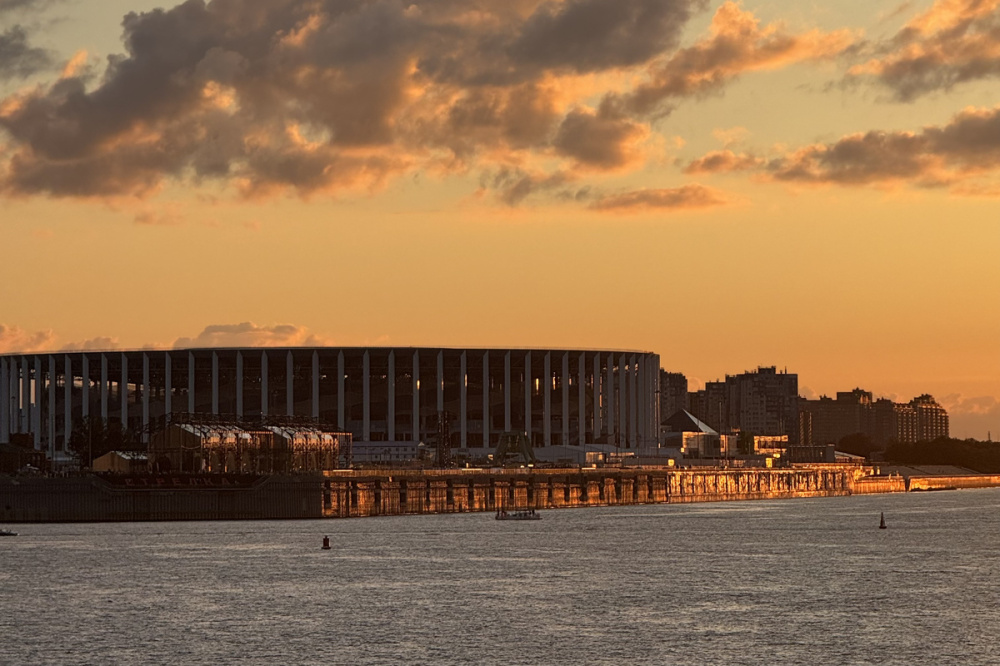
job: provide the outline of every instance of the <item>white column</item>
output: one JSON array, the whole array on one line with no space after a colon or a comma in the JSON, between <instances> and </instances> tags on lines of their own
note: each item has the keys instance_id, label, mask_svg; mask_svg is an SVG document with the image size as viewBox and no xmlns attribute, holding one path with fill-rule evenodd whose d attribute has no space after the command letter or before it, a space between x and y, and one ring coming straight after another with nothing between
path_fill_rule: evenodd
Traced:
<instances>
[{"instance_id":1,"label":"white column","mask_svg":"<svg viewBox=\"0 0 1000 666\"><path fill-rule=\"evenodd\" d=\"M9 437L10 419L9 412L12 408L12 403L8 395L10 387L8 375L8 362L6 358L0 358L0 443L5 443L9 442Z\"/></svg>"},{"instance_id":2,"label":"white column","mask_svg":"<svg viewBox=\"0 0 1000 666\"><path fill-rule=\"evenodd\" d=\"M506 351L505 356L504 391L505 405L505 431L509 433L512 429L511 396L511 351Z\"/></svg>"},{"instance_id":3,"label":"white column","mask_svg":"<svg viewBox=\"0 0 1000 666\"><path fill-rule=\"evenodd\" d=\"M242 352L238 350L236 354L236 414L238 418L242 418L244 413L244 365Z\"/></svg>"},{"instance_id":4,"label":"white column","mask_svg":"<svg viewBox=\"0 0 1000 666\"><path fill-rule=\"evenodd\" d=\"M128 359L126 353L121 353L121 381L120 388L121 420L123 428L128 428L128 422Z\"/></svg>"},{"instance_id":5,"label":"white column","mask_svg":"<svg viewBox=\"0 0 1000 666\"><path fill-rule=\"evenodd\" d=\"M614 358L612 354L607 357L606 378L604 392L604 399L606 423L606 434L611 438L610 442L613 443L613 439L615 432L615 406L614 375Z\"/></svg>"},{"instance_id":6,"label":"white column","mask_svg":"<svg viewBox=\"0 0 1000 666\"><path fill-rule=\"evenodd\" d=\"M81 398L82 416L85 419L89 417L90 387L90 378L89 359L87 355L83 353L82 358L82 369L81 373L82 379L82 394Z\"/></svg>"},{"instance_id":7,"label":"white column","mask_svg":"<svg viewBox=\"0 0 1000 666\"><path fill-rule=\"evenodd\" d=\"M72 392L74 379L71 355L67 354L64 357L64 410L63 433L63 451L68 450L68 444L72 430L73 406L72 400L73 400Z\"/></svg>"},{"instance_id":8,"label":"white column","mask_svg":"<svg viewBox=\"0 0 1000 666\"><path fill-rule=\"evenodd\" d=\"M211 384L212 388L211 403L212 414L219 415L219 361L217 351L212 350L211 359Z\"/></svg>"},{"instance_id":9,"label":"white column","mask_svg":"<svg viewBox=\"0 0 1000 666\"><path fill-rule=\"evenodd\" d=\"M619 436L618 440L622 446L626 446L628 441L628 429L627 394L627 380L626 359L622 354L619 359L618 372L618 402L619 406L618 419L617 423Z\"/></svg>"},{"instance_id":10,"label":"white column","mask_svg":"<svg viewBox=\"0 0 1000 666\"><path fill-rule=\"evenodd\" d=\"M21 386L19 393L20 398L19 405L19 415L20 425L18 429L20 433L29 433L31 430L31 407L32 397L30 375L29 361L27 357L22 357L22 363Z\"/></svg>"},{"instance_id":11,"label":"white column","mask_svg":"<svg viewBox=\"0 0 1000 666\"><path fill-rule=\"evenodd\" d=\"M524 421L524 428L528 436L529 441L533 447L533 439L531 415L532 383L531 385L531 352L527 351L525 356L524 367L525 408Z\"/></svg>"},{"instance_id":12,"label":"white column","mask_svg":"<svg viewBox=\"0 0 1000 666\"><path fill-rule=\"evenodd\" d=\"M346 417L345 412L346 407L345 384L345 360L343 351L341 349L338 353L337 369L338 375L337 383L338 427L341 431L345 430Z\"/></svg>"},{"instance_id":13,"label":"white column","mask_svg":"<svg viewBox=\"0 0 1000 666\"><path fill-rule=\"evenodd\" d=\"M601 389L600 354L595 353L593 359L592 391L593 411L593 423L592 436L595 443L601 434L602 421L601 416L601 400L600 402Z\"/></svg>"},{"instance_id":14,"label":"white column","mask_svg":"<svg viewBox=\"0 0 1000 666\"><path fill-rule=\"evenodd\" d=\"M639 355L636 360L638 369L637 392L636 397L638 402L637 407L638 414L637 427L637 438L638 446L642 447L648 445L647 435L647 405L648 391L646 370L645 355Z\"/></svg>"},{"instance_id":15,"label":"white column","mask_svg":"<svg viewBox=\"0 0 1000 666\"><path fill-rule=\"evenodd\" d=\"M485 351L483 355L483 376L482 381L483 393L482 397L483 403L483 415L482 426L483 440L482 447L490 447L490 380L489 351Z\"/></svg>"},{"instance_id":16,"label":"white column","mask_svg":"<svg viewBox=\"0 0 1000 666\"><path fill-rule=\"evenodd\" d=\"M460 391L460 444L461 448L467 448L467 387L468 383L467 366L467 352L463 349L460 359L460 383L459 387Z\"/></svg>"},{"instance_id":17,"label":"white column","mask_svg":"<svg viewBox=\"0 0 1000 666\"><path fill-rule=\"evenodd\" d=\"M319 359L318 350L314 350L312 360L312 408L311 415L313 419L318 419L320 415L320 390L319 386L320 382Z\"/></svg>"},{"instance_id":18,"label":"white column","mask_svg":"<svg viewBox=\"0 0 1000 666\"><path fill-rule=\"evenodd\" d=\"M196 368L195 363L195 358L193 352L189 352L188 357L188 412L193 413L195 412L195 372Z\"/></svg>"},{"instance_id":19,"label":"white column","mask_svg":"<svg viewBox=\"0 0 1000 666\"><path fill-rule=\"evenodd\" d=\"M388 357L387 386L387 429L389 441L396 441L395 414L395 383L396 375L394 350L390 350Z\"/></svg>"},{"instance_id":20,"label":"white column","mask_svg":"<svg viewBox=\"0 0 1000 666\"><path fill-rule=\"evenodd\" d=\"M562 362L562 445L570 445L570 392L571 388L569 362L569 356L568 352L564 352Z\"/></svg>"},{"instance_id":21,"label":"white column","mask_svg":"<svg viewBox=\"0 0 1000 666\"><path fill-rule=\"evenodd\" d=\"M419 368L419 351L415 350L413 355L412 364L412 381L413 385L412 396L412 439L417 442L421 441L420 430L420 411L419 388L420 377Z\"/></svg>"},{"instance_id":22,"label":"white column","mask_svg":"<svg viewBox=\"0 0 1000 666\"><path fill-rule=\"evenodd\" d=\"M444 411L444 382L443 357L443 350L439 350L437 358L437 413L440 414Z\"/></svg>"},{"instance_id":23,"label":"white column","mask_svg":"<svg viewBox=\"0 0 1000 666\"><path fill-rule=\"evenodd\" d=\"M41 451L41 436L42 432L41 413L42 401L44 382L41 359L39 356L34 356L34 363L35 366L34 371L35 382L34 387L34 399L32 407L32 431L34 435L35 448Z\"/></svg>"},{"instance_id":24,"label":"white column","mask_svg":"<svg viewBox=\"0 0 1000 666\"><path fill-rule=\"evenodd\" d=\"M294 416L294 363L292 351L288 350L286 358L286 414L289 416Z\"/></svg>"},{"instance_id":25,"label":"white column","mask_svg":"<svg viewBox=\"0 0 1000 666\"><path fill-rule=\"evenodd\" d=\"M267 350L263 350L261 354L261 369L260 373L261 395L261 403L260 407L262 417L267 417L269 408L269 392L268 381L269 377L268 358Z\"/></svg>"},{"instance_id":26,"label":"white column","mask_svg":"<svg viewBox=\"0 0 1000 666\"><path fill-rule=\"evenodd\" d=\"M144 352L142 356L143 364L142 406L143 441L148 443L149 411L150 376L150 371L148 354Z\"/></svg>"},{"instance_id":27,"label":"white column","mask_svg":"<svg viewBox=\"0 0 1000 666\"><path fill-rule=\"evenodd\" d=\"M56 399L56 363L54 355L49 355L47 386L48 390L47 429L46 437L47 437L48 450L50 459L54 458L55 448Z\"/></svg>"},{"instance_id":28,"label":"white column","mask_svg":"<svg viewBox=\"0 0 1000 666\"><path fill-rule=\"evenodd\" d=\"M551 405L552 383L551 352L546 352L543 361L543 445L547 447L552 446L551 436L552 432L551 423Z\"/></svg>"},{"instance_id":29,"label":"white column","mask_svg":"<svg viewBox=\"0 0 1000 666\"><path fill-rule=\"evenodd\" d=\"M101 373L100 388L101 416L102 420L106 422L109 417L109 379L108 360L106 354L101 354Z\"/></svg>"},{"instance_id":30,"label":"white column","mask_svg":"<svg viewBox=\"0 0 1000 666\"><path fill-rule=\"evenodd\" d=\"M365 350L363 357L362 383L363 387L363 410L362 441L371 441L370 420L370 360L369 351Z\"/></svg>"},{"instance_id":31,"label":"white column","mask_svg":"<svg viewBox=\"0 0 1000 666\"><path fill-rule=\"evenodd\" d=\"M638 447L637 426L638 421L637 416L638 399L637 401L637 383L636 358L633 354L629 360L629 389L628 393L629 413L630 418L628 440L631 448Z\"/></svg>"},{"instance_id":32,"label":"white column","mask_svg":"<svg viewBox=\"0 0 1000 666\"><path fill-rule=\"evenodd\" d=\"M585 444L586 422L586 356L585 352L581 352L578 361L578 373L577 377L578 399L578 436L577 443L581 445Z\"/></svg>"},{"instance_id":33,"label":"white column","mask_svg":"<svg viewBox=\"0 0 1000 666\"><path fill-rule=\"evenodd\" d=\"M164 352L164 367L165 381L164 404L164 411L167 421L169 421L172 413L172 367L171 356L169 352Z\"/></svg>"}]
</instances>

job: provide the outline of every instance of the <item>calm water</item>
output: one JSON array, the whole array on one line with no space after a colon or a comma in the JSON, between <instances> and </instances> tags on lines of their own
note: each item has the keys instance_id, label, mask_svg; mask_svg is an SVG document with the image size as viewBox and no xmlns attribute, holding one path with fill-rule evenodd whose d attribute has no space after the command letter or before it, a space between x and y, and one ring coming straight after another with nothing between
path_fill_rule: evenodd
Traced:
<instances>
[{"instance_id":1,"label":"calm water","mask_svg":"<svg viewBox=\"0 0 1000 666\"><path fill-rule=\"evenodd\" d=\"M3 664L165 664L380 663L963 664L1000 663L1000 489L806 500L547 511L539 522L495 522L489 513L335 521L20 525L17 538L0 539L0 658ZM334 550L319 550L324 533L331 535ZM879 512L884 510L890 530L877 530Z\"/></svg>"}]
</instances>

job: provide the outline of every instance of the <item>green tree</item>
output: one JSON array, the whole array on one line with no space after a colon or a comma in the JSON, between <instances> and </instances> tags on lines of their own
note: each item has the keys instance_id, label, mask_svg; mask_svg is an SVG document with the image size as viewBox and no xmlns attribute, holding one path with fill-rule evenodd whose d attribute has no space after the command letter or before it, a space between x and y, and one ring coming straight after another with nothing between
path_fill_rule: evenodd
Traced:
<instances>
[{"instance_id":1,"label":"green tree","mask_svg":"<svg viewBox=\"0 0 1000 666\"><path fill-rule=\"evenodd\" d=\"M869 458L871 453L879 449L867 434L860 433L855 433L844 436L840 439L836 447L838 451L866 457Z\"/></svg>"}]
</instances>

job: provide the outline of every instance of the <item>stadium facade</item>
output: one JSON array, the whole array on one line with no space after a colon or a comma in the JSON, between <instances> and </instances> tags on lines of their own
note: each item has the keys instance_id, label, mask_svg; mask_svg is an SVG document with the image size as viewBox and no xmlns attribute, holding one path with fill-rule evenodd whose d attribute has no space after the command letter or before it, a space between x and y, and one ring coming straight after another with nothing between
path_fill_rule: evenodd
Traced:
<instances>
[{"instance_id":1,"label":"stadium facade","mask_svg":"<svg viewBox=\"0 0 1000 666\"><path fill-rule=\"evenodd\" d=\"M72 425L88 415L118 421L148 435L180 413L214 414L249 419L289 416L314 418L351 433L358 444L373 442L436 442L442 414L446 417L453 450L467 450L470 455L487 454L503 431L528 431L533 446L604 444L632 450L655 444L657 431L659 355L647 352L616 350L411 348L260 347L122 351L76 351L0 355L0 443L19 433L30 434L36 448L47 452L53 460L63 459Z\"/></svg>"}]
</instances>

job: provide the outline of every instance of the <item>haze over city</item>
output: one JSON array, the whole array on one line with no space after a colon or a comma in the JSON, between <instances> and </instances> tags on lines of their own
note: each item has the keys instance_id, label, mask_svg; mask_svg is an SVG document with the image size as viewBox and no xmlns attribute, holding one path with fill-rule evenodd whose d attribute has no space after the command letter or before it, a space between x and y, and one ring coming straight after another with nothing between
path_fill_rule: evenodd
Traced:
<instances>
[{"instance_id":1,"label":"haze over city","mask_svg":"<svg viewBox=\"0 0 1000 666\"><path fill-rule=\"evenodd\" d=\"M1000 1L840 2L829 5L640 0L381 2L195 2L0 0L0 352L190 346L338 344L633 348L657 352L665 369L685 373L694 385L767 364L798 373L801 394L810 398L858 387L903 401L930 392L950 411L952 436L985 438L1000 431L1000 238L996 198L1000 193L1000 108L995 93L1000 64L993 37L1000 24Z\"/></svg>"}]
</instances>

